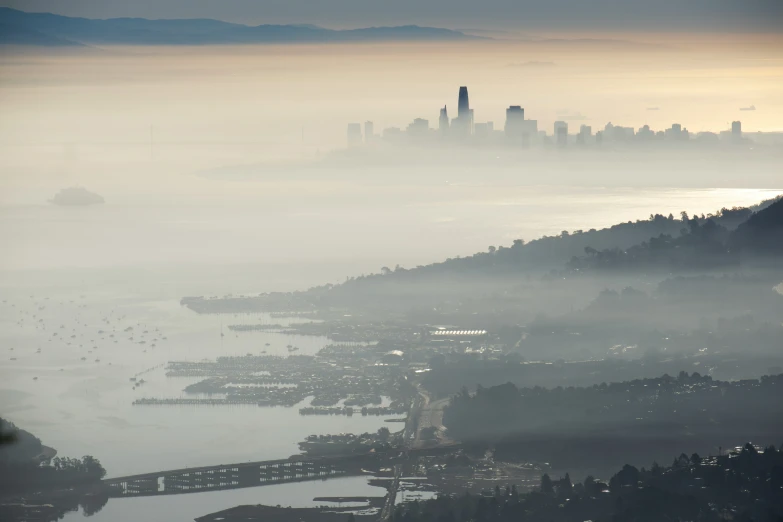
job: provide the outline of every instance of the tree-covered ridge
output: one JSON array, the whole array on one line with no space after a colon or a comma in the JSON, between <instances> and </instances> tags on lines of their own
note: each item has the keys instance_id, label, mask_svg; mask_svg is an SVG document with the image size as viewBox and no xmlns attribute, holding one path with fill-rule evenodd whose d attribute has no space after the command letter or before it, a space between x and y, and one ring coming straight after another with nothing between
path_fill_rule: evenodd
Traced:
<instances>
[{"instance_id":1,"label":"tree-covered ridge","mask_svg":"<svg viewBox=\"0 0 783 522\"><path fill-rule=\"evenodd\" d=\"M628 248L617 247L600 250L593 247L586 247L584 256L574 256L568 264L569 269L577 271L592 270L619 270L624 269L661 271L665 272L706 271L738 265L752 257L783 254L783 200L778 200L762 210L752 214L733 231L721 224L721 220L713 217L703 219L683 217L683 223L688 224L677 236L662 234Z\"/></svg>"},{"instance_id":2,"label":"tree-covered ridge","mask_svg":"<svg viewBox=\"0 0 783 522\"><path fill-rule=\"evenodd\" d=\"M731 246L736 249L752 249L757 252L775 255L783 254L783 201L779 201L760 212L755 213L744 222L740 224L732 236Z\"/></svg>"},{"instance_id":3,"label":"tree-covered ridge","mask_svg":"<svg viewBox=\"0 0 783 522\"><path fill-rule=\"evenodd\" d=\"M317 306L351 305L358 302L370 306L380 298L390 304L409 298L425 284L437 285L437 299L497 290L494 281L501 281L507 286L508 277L522 277L566 269L572 272L596 268L611 268L654 269L660 271L702 271L736 265L742 260L740 249L732 249L730 245L739 242L738 237L750 229L746 226L739 232L738 227L753 217L755 223L768 223L775 220L783 203L780 197L751 208L725 208L713 214L689 217L684 211L678 219L671 215L652 215L646 220L623 223L599 230L564 232L557 236L546 236L526 243L523 239L515 240L511 246L489 247L488 251L409 269L384 267L380 273L351 278L339 285L325 285L301 294ZM755 244L767 237L761 234L744 246L744 253L756 253Z\"/></svg>"},{"instance_id":4,"label":"tree-covered ridge","mask_svg":"<svg viewBox=\"0 0 783 522\"><path fill-rule=\"evenodd\" d=\"M443 416L443 421L452 436L460 440L495 439L509 436L558 434L558 436L578 434L601 433L671 437L681 436L713 438L714 433L721 437L747 435L764 436L783 432L783 375L763 377L759 380L717 381L708 376L683 372L676 378L665 375L661 377L590 386L546 389L539 387L520 389L510 383L489 388L479 387L474 395L465 390L453 397Z\"/></svg>"},{"instance_id":5,"label":"tree-covered ridge","mask_svg":"<svg viewBox=\"0 0 783 522\"><path fill-rule=\"evenodd\" d=\"M783 204L783 199L764 201L754 208L724 208L713 214L689 217L684 211L678 219L670 213L667 217L660 214L650 215L649 219L620 223L604 229L565 231L556 236L547 236L527 242L519 238L509 246L489 247L488 251L409 269L398 267L394 269L384 267L380 273L350 279L340 287L350 288L353 283L384 277L400 280L413 279L435 273L482 273L495 275L503 273L533 271L561 266L574 257L584 254L585 250L597 252L616 249L624 250L657 237L676 237L689 228L708 237L720 230L727 234L758 212L777 202Z\"/></svg>"},{"instance_id":6,"label":"tree-covered ridge","mask_svg":"<svg viewBox=\"0 0 783 522\"><path fill-rule=\"evenodd\" d=\"M780 522L783 518L783 453L770 446L760 451L749 443L740 450L717 456L681 455L667 468L655 463L648 469L626 465L606 483L589 476L582 482L573 483L568 474L556 481L545 474L542 478L540 490L520 495L514 487L495 487L494 494L480 495L442 496L436 499L399 505L392 518L396 522L585 522L645 522L680 521L719 522L730 520L748 522Z\"/></svg>"},{"instance_id":7,"label":"tree-covered ridge","mask_svg":"<svg viewBox=\"0 0 783 522\"><path fill-rule=\"evenodd\" d=\"M13 424L0 418L0 430L3 435L3 442L0 446L0 490L10 493L31 492L56 488L67 488L77 485L96 483L105 476L106 471L97 459L88 455L81 459L67 458L42 459L38 457L44 448L39 439L27 431L19 429Z\"/></svg>"},{"instance_id":8,"label":"tree-covered ridge","mask_svg":"<svg viewBox=\"0 0 783 522\"><path fill-rule=\"evenodd\" d=\"M718 263L710 257L704 262L694 264L688 256L709 254L723 249L727 237L732 237L739 225L773 205L783 205L783 199L777 198L750 208L721 209L713 214L690 217L684 212L680 217L652 215L646 220L622 223L603 229L564 231L558 236L547 236L528 242L518 238L509 246L489 247L487 251L412 268L396 267L383 267L380 273L350 277L343 283L322 285L305 291L268 293L257 296L227 296L220 298L186 297L181 303L200 313L223 313L294 310L299 311L344 308L367 312L380 309L387 311L431 310L440 303L451 300L464 302L466 298L488 297L497 292L508 292L510 284L534 280L544 274L568 272L578 274L577 268L591 268L596 265L618 266L618 259L627 259L626 251L640 252L636 257L652 261L660 250L668 256L666 270L683 265L687 270L709 268L709 262ZM678 251L683 244L689 245L688 249Z\"/></svg>"},{"instance_id":9,"label":"tree-covered ridge","mask_svg":"<svg viewBox=\"0 0 783 522\"><path fill-rule=\"evenodd\" d=\"M0 444L0 465L4 465L15 462L25 462L32 461L43 452L43 446L40 440L28 431L17 428L14 424L0 417L0 436L3 440Z\"/></svg>"},{"instance_id":10,"label":"tree-covered ridge","mask_svg":"<svg viewBox=\"0 0 783 522\"><path fill-rule=\"evenodd\" d=\"M641 269L665 272L699 271L720 268L736 264L740 261L739 252L729 249L728 242L731 235L729 230L709 218L702 224L698 219L692 219L687 222L688 228L682 230L678 237L667 234L662 234L625 249L616 247L610 249L598 250L592 247L586 247L584 256L575 256L568 262L568 268L575 271L591 269L598 270Z\"/></svg>"}]
</instances>

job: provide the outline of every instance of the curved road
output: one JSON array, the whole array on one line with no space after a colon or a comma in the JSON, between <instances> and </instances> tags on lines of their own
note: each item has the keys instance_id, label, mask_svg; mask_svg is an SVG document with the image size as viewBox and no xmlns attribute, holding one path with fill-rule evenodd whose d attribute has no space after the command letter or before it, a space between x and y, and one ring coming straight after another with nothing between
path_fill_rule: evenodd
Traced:
<instances>
[{"instance_id":1,"label":"curved road","mask_svg":"<svg viewBox=\"0 0 783 522\"><path fill-rule=\"evenodd\" d=\"M445 407L449 402L449 398L432 401L427 391L418 386L418 392L421 398L420 406L418 410L418 419L415 437L412 443L412 448L420 448L428 446L442 444L450 442L446 435L446 431L443 425L443 411ZM421 438L421 431L426 428L432 428L436 428L436 433L437 441L425 440Z\"/></svg>"}]
</instances>

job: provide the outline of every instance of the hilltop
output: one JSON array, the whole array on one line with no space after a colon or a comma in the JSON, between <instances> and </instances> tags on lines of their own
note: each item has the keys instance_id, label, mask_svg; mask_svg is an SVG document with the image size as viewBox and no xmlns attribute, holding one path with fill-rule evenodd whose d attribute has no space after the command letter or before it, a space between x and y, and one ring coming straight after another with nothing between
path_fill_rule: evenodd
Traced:
<instances>
[{"instance_id":1,"label":"hilltop","mask_svg":"<svg viewBox=\"0 0 783 522\"><path fill-rule=\"evenodd\" d=\"M772 289L780 280L779 246L783 240L782 199L776 199L748 208L723 209L711 215L690 217L684 212L680 217L653 215L648 219L618 224L601 230L576 231L530 241L516 240L508 247L491 247L485 252L409 269L384 267L380 273L350 278L341 284L319 286L303 292L264 294L252 297L184 298L183 303L198 312L288 311L293 310L361 316L416 318L417 322L467 321L471 324L515 324L522 320L528 321L540 314L562 316L588 307L604 289L645 286L661 296L675 295L664 282L674 277L686 277L693 284L681 286L691 293L677 298L683 303L713 287L721 289L723 301L710 300L704 305L717 314L717 307L731 308L732 303L746 310L764 310L761 300L775 297L756 291L760 288ZM678 312L681 321L693 321L693 314ZM742 275L738 280L719 279L725 275Z\"/></svg>"},{"instance_id":2,"label":"hilltop","mask_svg":"<svg viewBox=\"0 0 783 522\"><path fill-rule=\"evenodd\" d=\"M104 198L101 196L82 187L71 187L59 190L49 202L56 205L63 206L87 206L104 203Z\"/></svg>"},{"instance_id":3,"label":"hilltop","mask_svg":"<svg viewBox=\"0 0 783 522\"><path fill-rule=\"evenodd\" d=\"M266 24L255 26L250 26L209 19L163 19L125 18L93 19L69 17L47 13L30 13L9 8L0 8L0 44L13 45L58 46L105 45L117 44L130 45L194 45L274 43L279 44L304 43L336 43L374 41L440 41L478 39L483 39L448 29L416 26L376 27L336 30L305 24L281 25Z\"/></svg>"}]
</instances>

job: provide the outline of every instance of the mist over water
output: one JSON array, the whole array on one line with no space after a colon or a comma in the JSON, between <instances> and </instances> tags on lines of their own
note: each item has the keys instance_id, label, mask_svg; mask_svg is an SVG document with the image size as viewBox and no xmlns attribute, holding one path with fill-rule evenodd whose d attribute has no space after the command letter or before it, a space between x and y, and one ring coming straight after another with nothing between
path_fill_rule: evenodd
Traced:
<instances>
[{"instance_id":1,"label":"mist over water","mask_svg":"<svg viewBox=\"0 0 783 522\"><path fill-rule=\"evenodd\" d=\"M300 289L326 282L338 282L350 275L379 271L382 266L398 264L409 267L483 250L489 245L508 245L517 237L529 240L567 230L602 228L616 223L647 218L651 214L708 213L726 207L751 205L783 193L783 189L698 189L507 185L480 180L475 183L437 184L424 180L399 186L389 179L379 186L360 183L347 184L344 192L323 196L292 193L283 205L279 193L267 195L264 182L226 182L240 190L256 192L258 202L200 204L127 204L110 202L97 208L66 208L49 205L4 205L0 211L0 240L15 247L2 258L3 277L11 287L23 281L64 281L82 289L90 289L93 278L106 283L113 276L126 284L126 275L136 280L137 291L146 292L149 285L173 298L188 290L193 294L251 293Z\"/></svg>"},{"instance_id":2,"label":"mist over water","mask_svg":"<svg viewBox=\"0 0 783 522\"><path fill-rule=\"evenodd\" d=\"M4 51L0 56L1 240L15 246L0 259L2 269L39 269L229 265L314 266L269 278L287 281L274 289L297 288L398 264L408 266L483 250L486 246L570 230L596 228L661 212L712 212L724 206L746 205L775 194L779 158L768 153L730 159L699 151L662 157L641 152L607 156L533 153L516 158L494 153L467 162L458 149L444 155L418 151L402 166L336 164L332 151L344 147L346 122L372 120L378 131L425 116L434 126L439 106L456 106L456 86L469 83L477 121L493 120L501 129L506 106L519 103L547 131L554 120L573 117L572 128L585 123L597 129L608 123L663 129L678 121L693 131L727 129L731 120L742 118L745 130L772 131L783 118L783 99L777 86L783 77L783 58L773 36L748 38L643 34L636 38L649 47L613 44L631 37L617 34L608 39L595 35L550 36L543 42L498 41L453 43L212 47L110 47L71 51ZM101 208L60 208L45 204L59 189L82 185L107 199ZM740 113L739 108L755 103L760 110ZM273 289L265 282L257 290Z\"/></svg>"},{"instance_id":3,"label":"mist over water","mask_svg":"<svg viewBox=\"0 0 783 522\"><path fill-rule=\"evenodd\" d=\"M291 407L247 405L133 406L138 398L222 398L182 391L205 377L166 377L168 362L210 362L220 357L317 356L350 324L355 361L325 358L330 371L343 365L345 380L400 364L399 382L412 418L438 429L436 445L470 431L483 384L508 386L486 393L521 403L525 386L570 388L647 377L654 371L690 371L753 378L778 373L776 302L765 292L779 283L773 240L759 241L770 250L747 255L757 238L720 210L751 206L782 196L783 48L779 35L551 33L528 38L520 34L487 41L219 46L89 46L77 49L0 48L0 329L0 414L64 456L96 455L111 477L200 466L283 459L300 452L298 444L310 435L404 430L393 451L425 448L421 425L386 424L382 415L299 415L313 395ZM434 127L443 104L456 114L457 88L468 83L477 120L503 128L506 106L520 104L548 135L558 120L603 130L605 123L663 130L678 122L695 132L726 132L740 118L748 142L739 147L578 149L385 146L346 150L346 123L373 121L378 132L423 117ZM112 499L92 521L186 520L243 504L314 506L316 496L382 496L363 476L152 498ZM543 236L576 237L622 223L621 242L591 250L583 245L521 250ZM313 335L232 329L228 326L292 325L304 319L265 312L306 312L334 327ZM473 468L498 464L485 458L481 444L513 460L509 441L499 437L478 442ZM104 203L64 205L57 200L59 190L82 186ZM260 293L305 291L329 283L329 291L295 294L282 310ZM510 468L531 473L550 468L525 455ZM444 422L443 406L463 385L465 391ZM390 460L383 473L399 479L404 465ZM431 336L439 329L454 334L442 343ZM714 449L713 439L682 439ZM642 438L633 422L625 442ZM180 303L186 295L209 298L205 302ZM492 486L473 476L473 489ZM222 378L248 377L235 369ZM485 333L465 341L465 331Z\"/></svg>"}]
</instances>

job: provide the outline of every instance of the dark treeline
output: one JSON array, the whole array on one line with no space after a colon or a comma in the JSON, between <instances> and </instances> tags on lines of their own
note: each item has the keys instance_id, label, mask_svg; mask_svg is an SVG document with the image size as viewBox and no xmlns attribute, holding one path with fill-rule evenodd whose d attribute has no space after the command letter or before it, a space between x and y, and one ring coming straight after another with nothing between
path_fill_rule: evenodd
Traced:
<instances>
[{"instance_id":1,"label":"dark treeline","mask_svg":"<svg viewBox=\"0 0 783 522\"><path fill-rule=\"evenodd\" d=\"M771 205L762 212L758 212L752 215L745 221L739 224L736 232L732 236L732 247L740 249L749 248L759 252L774 255L783 254L783 202L779 201Z\"/></svg>"},{"instance_id":2,"label":"dark treeline","mask_svg":"<svg viewBox=\"0 0 783 522\"><path fill-rule=\"evenodd\" d=\"M97 459L88 455L81 459L69 458L51 457L52 450L44 447L39 439L27 431L19 429L8 421L0 418L0 429L7 440L0 446L0 490L7 494L16 493L34 492L43 490L96 484L105 476L106 471Z\"/></svg>"},{"instance_id":3,"label":"dark treeline","mask_svg":"<svg viewBox=\"0 0 783 522\"><path fill-rule=\"evenodd\" d=\"M783 241L783 200L777 198L750 208L723 209L707 216L651 215L649 219L617 224L609 228L571 231L526 242L520 238L508 246L489 247L487 251L412 268L384 267L380 273L349 278L343 284L319 286L306 291L208 299L187 297L181 302L199 312L308 311L317 310L326 319L332 310L338 318L346 308L363 317L383 312L384 319L391 312L421 321L436 323L469 319L508 323L535 313L562 313L585 306L602 288L638 285L640 276L658 278L642 282L656 284L664 277L752 270L769 283L780 275L780 248L772 245Z\"/></svg>"},{"instance_id":4,"label":"dark treeline","mask_svg":"<svg viewBox=\"0 0 783 522\"><path fill-rule=\"evenodd\" d=\"M783 431L783 375L733 382L713 380L710 376L681 372L678 377L667 376L583 387L519 388L510 383L489 388L479 387L474 395L465 390L454 396L444 413L443 421L452 437L469 442L486 442L495 445L498 458L549 462L556 466L592 466L598 461L642 461L663 456L661 452L684 444L704 450L716 449L732 440L752 440L771 444Z\"/></svg>"},{"instance_id":5,"label":"dark treeline","mask_svg":"<svg viewBox=\"0 0 783 522\"><path fill-rule=\"evenodd\" d=\"M590 268L653 270L660 272L678 270L693 272L738 266L741 261L748 261L750 253L757 254L756 243L766 244L771 234L777 234L783 221L776 221L777 212L758 218L760 222L778 224L761 229L755 221L742 228L743 234L753 230L754 241L742 241L734 230L749 218L767 213L774 207L783 206L782 200L762 204L754 210L744 208L724 209L710 216L690 217L684 212L679 220L672 216L652 215L650 219L620 224L606 229L568 232L531 241L515 240L510 247L491 247L485 252L410 269L385 267L381 273L353 278L340 285L328 285L307 291L301 297L322 308L327 306L416 307L411 301L411 295L418 295L427 302L498 291L497 282L508 283L507 279L547 273L551 271L581 273ZM729 247L730 241L747 247L744 257L738 249Z\"/></svg>"},{"instance_id":6,"label":"dark treeline","mask_svg":"<svg viewBox=\"0 0 783 522\"><path fill-rule=\"evenodd\" d=\"M710 219L702 224L698 219L687 220L687 227L677 236L662 234L625 249L617 247L609 249L599 250L592 247L586 247L585 256L572 258L567 267L572 270L601 269L640 269L662 271L712 270L740 263L740 252L730 248L729 243L731 236L729 230Z\"/></svg>"},{"instance_id":7,"label":"dark treeline","mask_svg":"<svg viewBox=\"0 0 783 522\"><path fill-rule=\"evenodd\" d=\"M443 262L409 269L398 267L393 269L386 268L379 274L355 278L343 286L349 287L352 281L363 281L385 275L389 279L407 279L422 275L448 271L473 273L482 272L491 275L510 271L514 272L532 270L549 269L589 250L596 251L611 249L627 249L658 236L676 236L689 228L707 233L714 228L719 228L727 233L745 222L757 212L764 210L775 204L777 200L768 200L752 208L725 208L713 214L689 217L684 211L679 219L670 214L666 217L660 214L652 215L646 220L622 223L603 229L564 231L558 236L546 236L529 242L519 239L509 246L490 247L487 252L480 252L471 256L449 259Z\"/></svg>"},{"instance_id":8,"label":"dark treeline","mask_svg":"<svg viewBox=\"0 0 783 522\"><path fill-rule=\"evenodd\" d=\"M747 443L743 449L716 457L702 457L695 453L675 458L671 466L665 468L655 463L648 469L626 465L606 483L589 476L582 482L573 483L568 475L554 480L546 475L542 477L540 490L520 495L514 487L495 487L494 494L480 495L442 496L436 499L399 505L393 516L394 522L521 522L638 522L683 521L716 522L730 520L745 522L780 522L783 518L783 453L770 446L761 451Z\"/></svg>"},{"instance_id":9,"label":"dark treeline","mask_svg":"<svg viewBox=\"0 0 783 522\"><path fill-rule=\"evenodd\" d=\"M542 269L548 270L586 252L621 251L636 248L653 238L685 236L694 243L701 241L709 245L714 240L726 240L730 235L739 244L754 245L779 230L783 222L780 210L783 206L783 199L764 201L754 208L742 208L722 209L714 214L690 217L684 211L678 220L675 216L652 215L646 220L622 223L603 229L564 231L559 236L547 236L528 242L518 239L510 246L490 247L487 252L480 252L471 256L449 259L443 262L407 269L400 267L393 269L385 268L378 274L353 278L341 285L346 291L360 282L381 279L402 281L442 272L471 273L484 273L491 276L511 272L537 271ZM753 240L739 241L742 234L753 236ZM335 289L330 284L323 288ZM735 236L734 229L739 229Z\"/></svg>"},{"instance_id":10,"label":"dark treeline","mask_svg":"<svg viewBox=\"0 0 783 522\"><path fill-rule=\"evenodd\" d=\"M17 428L14 424L0 417L0 463L7 464L7 463L32 461L38 459L44 452L44 447L40 440L31 433L25 430Z\"/></svg>"},{"instance_id":11,"label":"dark treeline","mask_svg":"<svg viewBox=\"0 0 783 522\"><path fill-rule=\"evenodd\" d=\"M667 272L672 271L681 272L722 269L727 267L736 266L752 257L780 254L783 250L783 201L779 201L750 216L733 231L722 225L718 216L705 219L689 218L683 212L682 223L688 225L677 235L661 234L628 248L616 247L600 250L591 246L585 248L585 256L580 257L574 256L568 264L569 269L578 271L591 270L618 270L625 269Z\"/></svg>"},{"instance_id":12,"label":"dark treeline","mask_svg":"<svg viewBox=\"0 0 783 522\"><path fill-rule=\"evenodd\" d=\"M684 368L708 368L713 378L725 380L752 379L761 375L783 373L783 359L778 355L736 357L736 352L729 351L725 354L699 353L697 347L714 346L708 342L714 336L708 330L667 338L671 333L660 332L646 340L638 349L647 352L640 357L612 357L601 360L538 362L526 362L516 353L489 360L467 354L451 354L447 357L432 358L432 369L421 378L423 386L436 396L447 397L456 394L465 386L474 391L478 383L488 387L501 385L510 382L520 388L568 386L584 387L609 382L629 381L641 378L655 378L665 374L676 375ZM538 340L532 339L542 350L561 342L578 353L578 347L572 344L574 336L567 330L555 332L541 332ZM738 329L721 338L735 346L746 347L743 331ZM694 349L693 356L674 352L669 347L690 344ZM775 327L769 334L769 343L780 345L781 327Z\"/></svg>"}]
</instances>

